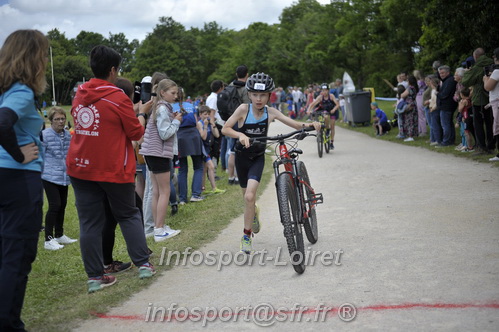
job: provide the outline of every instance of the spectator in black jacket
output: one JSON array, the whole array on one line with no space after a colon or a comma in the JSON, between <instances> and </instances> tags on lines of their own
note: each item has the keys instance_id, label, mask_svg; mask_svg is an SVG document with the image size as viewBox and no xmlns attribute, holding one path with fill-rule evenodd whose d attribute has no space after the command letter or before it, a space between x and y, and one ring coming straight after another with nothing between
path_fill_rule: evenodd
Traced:
<instances>
[{"instance_id":1,"label":"spectator in black jacket","mask_svg":"<svg viewBox=\"0 0 499 332\"><path fill-rule=\"evenodd\" d=\"M440 113L440 120L443 132L442 142L435 147L447 146L455 144L455 132L453 122L453 114L457 107L457 102L453 99L456 88L456 82L450 72L450 67L445 65L439 67L438 70L441 80L441 84L439 92L437 96L437 106Z\"/></svg>"}]
</instances>

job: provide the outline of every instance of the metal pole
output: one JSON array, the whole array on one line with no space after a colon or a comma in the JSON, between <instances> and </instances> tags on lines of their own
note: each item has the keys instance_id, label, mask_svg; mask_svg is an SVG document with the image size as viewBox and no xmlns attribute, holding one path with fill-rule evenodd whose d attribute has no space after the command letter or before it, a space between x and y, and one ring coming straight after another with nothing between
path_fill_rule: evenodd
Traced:
<instances>
[{"instance_id":1,"label":"metal pole","mask_svg":"<svg viewBox=\"0 0 499 332\"><path fill-rule=\"evenodd\" d=\"M52 47L50 45L50 52L51 62L52 80L53 98L52 105L55 106L56 106L55 95L54 75L53 62L52 51Z\"/></svg>"}]
</instances>

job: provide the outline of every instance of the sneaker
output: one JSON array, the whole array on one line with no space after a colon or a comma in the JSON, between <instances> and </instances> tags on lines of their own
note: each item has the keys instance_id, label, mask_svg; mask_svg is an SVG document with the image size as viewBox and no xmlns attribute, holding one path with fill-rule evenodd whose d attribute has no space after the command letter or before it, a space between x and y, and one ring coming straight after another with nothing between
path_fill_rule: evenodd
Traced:
<instances>
[{"instance_id":1,"label":"sneaker","mask_svg":"<svg viewBox=\"0 0 499 332\"><path fill-rule=\"evenodd\" d=\"M54 238L50 237L49 236L49 241L45 241L44 246L45 249L50 250L58 250L64 247L64 246L58 243Z\"/></svg>"},{"instance_id":2,"label":"sneaker","mask_svg":"<svg viewBox=\"0 0 499 332\"><path fill-rule=\"evenodd\" d=\"M252 225L252 232L256 234L257 233L259 232L261 228L260 225L259 213L260 213L259 207L256 203L255 205L255 214L254 219Z\"/></svg>"},{"instance_id":3,"label":"sneaker","mask_svg":"<svg viewBox=\"0 0 499 332\"><path fill-rule=\"evenodd\" d=\"M433 146L434 146L438 145L438 142L432 142L428 145Z\"/></svg>"},{"instance_id":4,"label":"sneaker","mask_svg":"<svg viewBox=\"0 0 499 332\"><path fill-rule=\"evenodd\" d=\"M229 186L230 185L234 185L235 183L235 178L229 178L228 181Z\"/></svg>"},{"instance_id":5,"label":"sneaker","mask_svg":"<svg viewBox=\"0 0 499 332\"><path fill-rule=\"evenodd\" d=\"M131 264L130 262L124 263L120 261L113 261L111 264L107 265L104 266L104 274L111 274L123 272L128 270L131 268Z\"/></svg>"},{"instance_id":6,"label":"sneaker","mask_svg":"<svg viewBox=\"0 0 499 332\"><path fill-rule=\"evenodd\" d=\"M54 239L60 244L70 244L78 241L79 240L69 238L68 236L64 235L63 235L60 237Z\"/></svg>"},{"instance_id":7,"label":"sneaker","mask_svg":"<svg viewBox=\"0 0 499 332\"><path fill-rule=\"evenodd\" d=\"M148 263L141 265L138 270L139 272L139 277L140 279L149 278L156 274L156 271L151 263L148 262Z\"/></svg>"},{"instance_id":8,"label":"sneaker","mask_svg":"<svg viewBox=\"0 0 499 332\"><path fill-rule=\"evenodd\" d=\"M247 235L245 234L241 239L240 250L248 254L250 254L252 250L252 242L251 238Z\"/></svg>"},{"instance_id":9,"label":"sneaker","mask_svg":"<svg viewBox=\"0 0 499 332\"><path fill-rule=\"evenodd\" d=\"M413 142L414 140L415 139L411 137L407 137L409 138L404 139L404 142Z\"/></svg>"},{"instance_id":10,"label":"sneaker","mask_svg":"<svg viewBox=\"0 0 499 332\"><path fill-rule=\"evenodd\" d=\"M459 145L455 147L455 151L456 150L460 151L461 149L465 148L461 142Z\"/></svg>"},{"instance_id":11,"label":"sneaker","mask_svg":"<svg viewBox=\"0 0 499 332\"><path fill-rule=\"evenodd\" d=\"M88 293L92 293L100 290L104 288L112 285L116 283L117 279L113 276L107 275L100 276L102 277L89 278L87 282L88 292Z\"/></svg>"},{"instance_id":12,"label":"sneaker","mask_svg":"<svg viewBox=\"0 0 499 332\"><path fill-rule=\"evenodd\" d=\"M155 229L154 234L154 241L157 242L161 242L169 238L173 237L179 233L169 232L168 232L163 228L158 228L160 229Z\"/></svg>"},{"instance_id":13,"label":"sneaker","mask_svg":"<svg viewBox=\"0 0 499 332\"><path fill-rule=\"evenodd\" d=\"M178 205L182 206L188 204L184 201L182 201L178 203L180 204Z\"/></svg>"},{"instance_id":14,"label":"sneaker","mask_svg":"<svg viewBox=\"0 0 499 332\"><path fill-rule=\"evenodd\" d=\"M168 225L164 225L163 229L167 232L172 234L171 237L173 237L177 235L182 231L180 230L175 230L169 227Z\"/></svg>"},{"instance_id":15,"label":"sneaker","mask_svg":"<svg viewBox=\"0 0 499 332\"><path fill-rule=\"evenodd\" d=\"M200 196L192 196L190 200L190 202L199 202L204 200L204 197Z\"/></svg>"},{"instance_id":16,"label":"sneaker","mask_svg":"<svg viewBox=\"0 0 499 332\"><path fill-rule=\"evenodd\" d=\"M498 156L494 156L494 157L489 159L489 161L493 162L498 161L499 161L499 154Z\"/></svg>"}]
</instances>

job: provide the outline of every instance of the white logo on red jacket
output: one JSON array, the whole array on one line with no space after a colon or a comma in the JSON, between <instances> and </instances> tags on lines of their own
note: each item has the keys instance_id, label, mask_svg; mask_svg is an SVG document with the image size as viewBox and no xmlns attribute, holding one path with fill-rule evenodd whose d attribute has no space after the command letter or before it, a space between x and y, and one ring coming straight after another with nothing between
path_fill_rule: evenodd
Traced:
<instances>
[{"instance_id":1,"label":"white logo on red jacket","mask_svg":"<svg viewBox=\"0 0 499 332\"><path fill-rule=\"evenodd\" d=\"M74 111L75 129L76 134L90 136L99 136L98 130L100 122L100 115L98 109L93 105L86 106L78 105Z\"/></svg>"}]
</instances>

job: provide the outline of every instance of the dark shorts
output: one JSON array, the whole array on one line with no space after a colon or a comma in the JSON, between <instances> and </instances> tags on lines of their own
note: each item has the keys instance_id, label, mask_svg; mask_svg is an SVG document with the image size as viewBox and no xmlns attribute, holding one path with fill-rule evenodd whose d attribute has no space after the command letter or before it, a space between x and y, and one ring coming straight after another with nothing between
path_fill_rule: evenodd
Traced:
<instances>
[{"instance_id":1,"label":"dark shorts","mask_svg":"<svg viewBox=\"0 0 499 332\"><path fill-rule=\"evenodd\" d=\"M237 152L235 160L235 165L240 185L242 188L246 188L248 180L251 179L260 182L264 167L265 161L265 154L262 154L253 158L248 155L249 154Z\"/></svg>"},{"instance_id":2,"label":"dark shorts","mask_svg":"<svg viewBox=\"0 0 499 332\"><path fill-rule=\"evenodd\" d=\"M171 170L171 160L170 158L166 158L153 156L144 156L147 166L152 173L155 174L163 173L168 172Z\"/></svg>"},{"instance_id":3,"label":"dark shorts","mask_svg":"<svg viewBox=\"0 0 499 332\"><path fill-rule=\"evenodd\" d=\"M340 113L338 108L334 113L330 113L330 117L336 119L336 120L339 119Z\"/></svg>"}]
</instances>

